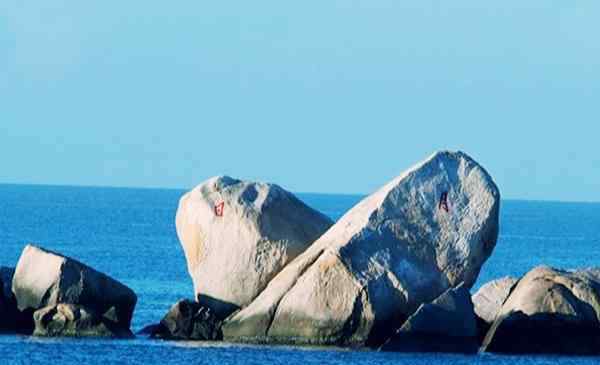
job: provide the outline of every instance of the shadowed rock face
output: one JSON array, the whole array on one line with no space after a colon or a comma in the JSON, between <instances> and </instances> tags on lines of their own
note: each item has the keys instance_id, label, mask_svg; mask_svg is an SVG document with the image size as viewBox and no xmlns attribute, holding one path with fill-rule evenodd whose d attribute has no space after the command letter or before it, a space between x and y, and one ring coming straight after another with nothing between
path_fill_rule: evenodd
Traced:
<instances>
[{"instance_id":1,"label":"shadowed rock face","mask_svg":"<svg viewBox=\"0 0 600 365\"><path fill-rule=\"evenodd\" d=\"M218 340L222 339L221 326L221 321L212 313L210 309L190 300L181 300L173 306L161 321L159 325L150 329L150 336L154 338L158 338L170 340L196 340L205 341Z\"/></svg>"},{"instance_id":2,"label":"shadowed rock face","mask_svg":"<svg viewBox=\"0 0 600 365\"><path fill-rule=\"evenodd\" d=\"M34 313L35 329L33 334L36 336L53 337L61 336L80 337L95 337L128 338L133 337L133 334L128 329L117 326L110 318L106 318L94 311L80 305L66 304L59 304L40 309Z\"/></svg>"},{"instance_id":3,"label":"shadowed rock face","mask_svg":"<svg viewBox=\"0 0 600 365\"><path fill-rule=\"evenodd\" d=\"M15 298L11 290L13 276L15 269L7 267L0 267L0 332L13 333L31 334L33 330L33 321L31 317L31 313L22 313L18 310Z\"/></svg>"},{"instance_id":4,"label":"shadowed rock face","mask_svg":"<svg viewBox=\"0 0 600 365\"><path fill-rule=\"evenodd\" d=\"M381 351L424 352L443 352L476 353L478 349L477 330L476 320L470 293L463 285L456 288L450 289L431 303L421 305L417 311L410 317L392 338L381 347Z\"/></svg>"},{"instance_id":5,"label":"shadowed rock face","mask_svg":"<svg viewBox=\"0 0 600 365\"><path fill-rule=\"evenodd\" d=\"M300 256L285 267L250 305L229 318L222 329L226 340L260 342L351 345L379 345L393 333L420 304L432 301L449 288L464 282L465 288L470 288L476 280L481 267L491 253L497 240L500 197L499 191L486 171L464 153L440 152L412 168L365 199L352 209Z\"/></svg>"},{"instance_id":6,"label":"shadowed rock face","mask_svg":"<svg viewBox=\"0 0 600 365\"><path fill-rule=\"evenodd\" d=\"M12 288L19 310L32 312L47 307L55 307L59 304L72 304L84 307L90 312L112 321L115 325L125 329L129 329L137 298L133 291L119 282L75 260L28 244L23 251L16 268L12 283Z\"/></svg>"},{"instance_id":7,"label":"shadowed rock face","mask_svg":"<svg viewBox=\"0 0 600 365\"><path fill-rule=\"evenodd\" d=\"M538 267L526 274L518 283L504 303L485 339L482 350L490 352L509 353L548 353L571 354L600 354L600 270L592 269L570 272L544 267Z\"/></svg>"},{"instance_id":8,"label":"shadowed rock face","mask_svg":"<svg viewBox=\"0 0 600 365\"><path fill-rule=\"evenodd\" d=\"M212 309L218 317L224 318L237 309L250 303L265 287L270 280L290 261L301 253L332 225L332 221L322 214L310 208L290 193L276 185L241 181L225 176L210 179L186 194L181 198L176 218L177 232L185 253L189 272L194 283L196 297L199 303Z\"/></svg>"}]
</instances>

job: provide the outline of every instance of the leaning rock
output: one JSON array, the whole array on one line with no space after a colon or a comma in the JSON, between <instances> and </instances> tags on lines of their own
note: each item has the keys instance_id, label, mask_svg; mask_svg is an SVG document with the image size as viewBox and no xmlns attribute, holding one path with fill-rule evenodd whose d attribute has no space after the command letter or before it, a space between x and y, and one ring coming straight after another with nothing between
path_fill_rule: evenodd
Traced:
<instances>
[{"instance_id":1,"label":"leaning rock","mask_svg":"<svg viewBox=\"0 0 600 365\"><path fill-rule=\"evenodd\" d=\"M509 295L510 291L518 281L516 278L510 277L504 277L490 282L484 285L472 297L476 315L486 323L490 325L494 322L497 314L501 308L504 302Z\"/></svg>"},{"instance_id":2,"label":"leaning rock","mask_svg":"<svg viewBox=\"0 0 600 365\"><path fill-rule=\"evenodd\" d=\"M307 206L293 195L276 185L246 182L224 176L210 179L183 196L180 201L176 219L177 232L185 253L189 272L193 280L197 299L201 304L212 309L220 318L224 318L235 310L248 304L262 291L270 280L291 260L301 253L330 227L333 221Z\"/></svg>"},{"instance_id":3,"label":"leaning rock","mask_svg":"<svg viewBox=\"0 0 600 365\"><path fill-rule=\"evenodd\" d=\"M432 301L449 288L464 282L467 289L473 285L483 264L492 252L497 240L500 197L498 189L486 171L464 153L440 152L401 175L355 206L307 250L277 275L251 305L229 318L223 327L224 339L237 341L379 346L423 303Z\"/></svg>"},{"instance_id":4,"label":"leaning rock","mask_svg":"<svg viewBox=\"0 0 600 365\"><path fill-rule=\"evenodd\" d=\"M129 330L114 325L114 322L109 318L105 318L94 311L79 305L67 304L59 304L40 309L34 313L35 328L34 332L34 336L54 337L60 336L83 337L100 337L123 338L129 338L133 336Z\"/></svg>"},{"instance_id":5,"label":"leaning rock","mask_svg":"<svg viewBox=\"0 0 600 365\"><path fill-rule=\"evenodd\" d=\"M204 307L199 303L188 300L179 300L170 310L157 327L153 328L150 336L154 338L160 338L170 340L196 340L209 341L222 339L221 326L221 321L213 314L209 308Z\"/></svg>"},{"instance_id":6,"label":"leaning rock","mask_svg":"<svg viewBox=\"0 0 600 365\"><path fill-rule=\"evenodd\" d=\"M421 305L417 311L409 318L393 337L381 347L381 351L416 352L441 352L476 353L478 349L477 330L476 319L470 293L464 286L460 286L447 291L431 303Z\"/></svg>"},{"instance_id":7,"label":"leaning rock","mask_svg":"<svg viewBox=\"0 0 600 365\"><path fill-rule=\"evenodd\" d=\"M483 344L483 351L503 353L547 353L570 354L600 354L600 269L590 269L573 272L569 272L547 267L537 267L524 276L518 283L502 307Z\"/></svg>"},{"instance_id":8,"label":"leaning rock","mask_svg":"<svg viewBox=\"0 0 600 365\"><path fill-rule=\"evenodd\" d=\"M24 249L17 265L13 280L12 287L19 311L32 312L45 307L54 307L61 303L65 303L79 305L103 317L111 319L119 328L129 329L137 298L133 291L119 282L73 259L34 246L28 245Z\"/></svg>"}]
</instances>

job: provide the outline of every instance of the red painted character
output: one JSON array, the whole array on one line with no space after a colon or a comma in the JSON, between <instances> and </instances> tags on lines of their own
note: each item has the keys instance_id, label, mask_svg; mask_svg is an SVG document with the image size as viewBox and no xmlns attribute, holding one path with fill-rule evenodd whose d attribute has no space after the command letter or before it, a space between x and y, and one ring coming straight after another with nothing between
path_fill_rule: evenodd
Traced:
<instances>
[{"instance_id":1,"label":"red painted character","mask_svg":"<svg viewBox=\"0 0 600 365\"><path fill-rule=\"evenodd\" d=\"M218 217L222 217L224 212L224 202L222 202L216 205L215 204L214 211L216 216Z\"/></svg>"},{"instance_id":2,"label":"red painted character","mask_svg":"<svg viewBox=\"0 0 600 365\"><path fill-rule=\"evenodd\" d=\"M445 191L441 194L440 200L438 205L438 209L442 209L446 211L447 212L449 212L449 207L447 199L448 199L448 193L449 192Z\"/></svg>"}]
</instances>

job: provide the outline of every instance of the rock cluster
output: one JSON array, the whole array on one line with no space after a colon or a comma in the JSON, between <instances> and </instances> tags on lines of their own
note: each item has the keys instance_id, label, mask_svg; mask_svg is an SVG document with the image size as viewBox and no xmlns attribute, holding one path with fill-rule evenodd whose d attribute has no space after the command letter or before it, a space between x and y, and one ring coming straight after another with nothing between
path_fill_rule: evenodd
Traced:
<instances>
[{"instance_id":1,"label":"rock cluster","mask_svg":"<svg viewBox=\"0 0 600 365\"><path fill-rule=\"evenodd\" d=\"M500 194L490 175L477 163L463 152L439 152L399 176L349 210L336 224L277 185L241 181L225 176L210 179L181 197L175 223L194 285L194 300L179 300L159 323L142 331L152 337L168 340L213 341L360 346L368 346L388 351L433 352L462 352L600 354L600 269L568 271L538 266L520 279L505 277L482 286L472 297L469 291L495 246L499 229ZM137 298L133 291L121 283L73 259L33 246L26 246L15 269L0 267L0 330L45 336L95 336L121 338L132 336L130 326Z\"/></svg>"},{"instance_id":2,"label":"rock cluster","mask_svg":"<svg viewBox=\"0 0 600 365\"><path fill-rule=\"evenodd\" d=\"M208 341L222 340L221 325L221 321L207 308L196 302L184 299L173 305L169 311L157 326L152 327L149 334L151 337L169 340L185 340Z\"/></svg>"},{"instance_id":3,"label":"rock cluster","mask_svg":"<svg viewBox=\"0 0 600 365\"><path fill-rule=\"evenodd\" d=\"M137 298L133 291L119 282L71 258L28 244L24 249L14 271L9 269L0 270L2 278L2 297L0 301L3 330L11 332L17 332L42 336L70 336L128 337L132 335L129 329ZM10 293L7 282L10 278Z\"/></svg>"},{"instance_id":4,"label":"rock cluster","mask_svg":"<svg viewBox=\"0 0 600 365\"><path fill-rule=\"evenodd\" d=\"M492 179L484 169L464 153L439 152L407 171L355 206L303 253L276 275L253 302L228 319L223 326L224 339L232 341L241 341L331 345L377 345L385 341L422 304L432 301L447 290L464 282L465 289L473 285L483 264L493 251L498 234L500 194Z\"/></svg>"}]
</instances>

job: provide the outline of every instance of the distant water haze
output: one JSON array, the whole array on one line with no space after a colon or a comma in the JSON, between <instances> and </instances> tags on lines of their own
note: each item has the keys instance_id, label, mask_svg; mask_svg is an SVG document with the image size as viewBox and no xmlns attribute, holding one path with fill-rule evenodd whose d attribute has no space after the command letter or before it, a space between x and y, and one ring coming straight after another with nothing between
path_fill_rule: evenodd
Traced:
<instances>
[{"instance_id":1,"label":"distant water haze","mask_svg":"<svg viewBox=\"0 0 600 365\"><path fill-rule=\"evenodd\" d=\"M289 190L334 193L368 193L438 149L464 150L491 172L504 197L535 200L600 201L599 113L600 57L600 1L536 1L506 0L494 3L471 0L437 1L431 0L409 1L372 0L346 2L307 0L295 3L274 1L226 3L183 0L179 3L105 0L92 3L73 0L40 1L2 0L0 7L0 154L3 158L0 182L161 187L190 187L214 175L227 174L247 180L277 182Z\"/></svg>"}]
</instances>

